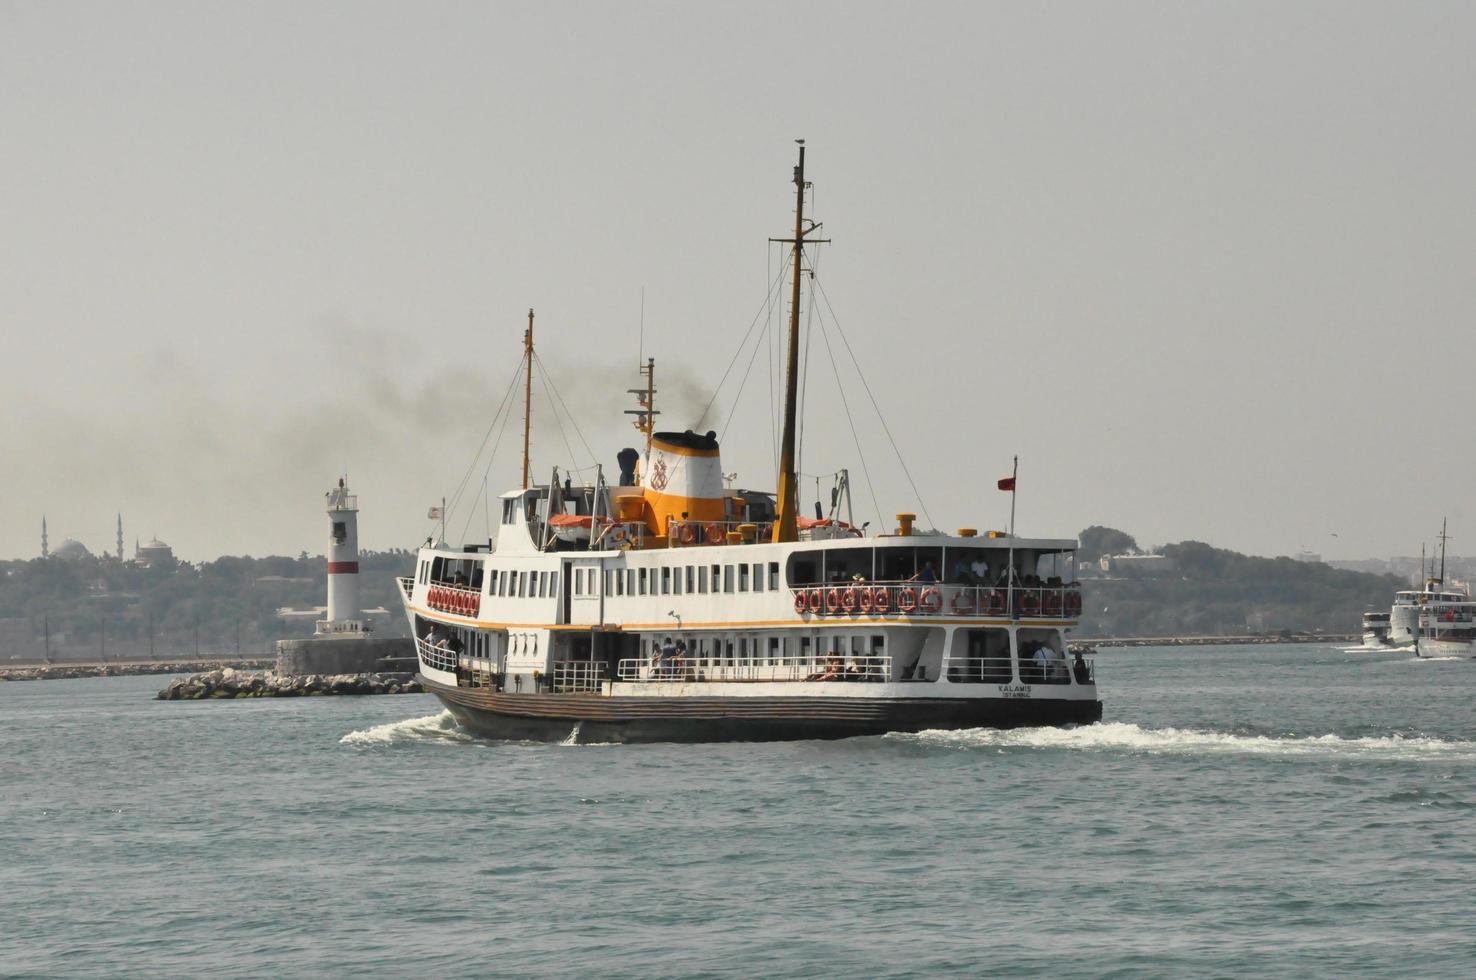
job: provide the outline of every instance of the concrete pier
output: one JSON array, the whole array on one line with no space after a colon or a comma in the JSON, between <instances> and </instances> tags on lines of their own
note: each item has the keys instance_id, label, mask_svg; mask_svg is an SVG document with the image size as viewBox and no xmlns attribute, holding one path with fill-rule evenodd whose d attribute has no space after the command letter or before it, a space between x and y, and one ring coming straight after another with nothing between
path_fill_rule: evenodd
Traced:
<instances>
[{"instance_id":1,"label":"concrete pier","mask_svg":"<svg viewBox=\"0 0 1476 980\"><path fill-rule=\"evenodd\" d=\"M415 672L417 665L413 640L406 638L376 638L361 635L343 639L320 637L278 641L275 673L284 676L362 674L389 672Z\"/></svg>"}]
</instances>

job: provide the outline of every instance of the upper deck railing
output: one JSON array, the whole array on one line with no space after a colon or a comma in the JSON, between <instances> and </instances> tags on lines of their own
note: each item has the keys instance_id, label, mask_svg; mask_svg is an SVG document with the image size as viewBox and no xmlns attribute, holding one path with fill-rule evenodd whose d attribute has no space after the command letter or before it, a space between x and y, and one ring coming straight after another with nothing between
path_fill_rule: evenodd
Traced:
<instances>
[{"instance_id":1,"label":"upper deck railing","mask_svg":"<svg viewBox=\"0 0 1476 980\"><path fill-rule=\"evenodd\" d=\"M832 617L900 615L1030 619L1076 619L1082 612L1081 589L1076 585L998 588L915 582L881 582L857 581L843 584L816 585L791 589L795 611L803 615Z\"/></svg>"},{"instance_id":2,"label":"upper deck railing","mask_svg":"<svg viewBox=\"0 0 1476 980\"><path fill-rule=\"evenodd\" d=\"M773 522L760 523L745 521L709 521L671 520L668 526L668 546L674 548L683 547L723 545L730 543L730 535L738 535L732 543L749 543L769 541L772 537Z\"/></svg>"},{"instance_id":3,"label":"upper deck railing","mask_svg":"<svg viewBox=\"0 0 1476 980\"><path fill-rule=\"evenodd\" d=\"M415 582L413 578L409 577L397 577L396 580L402 592L407 599L412 596Z\"/></svg>"}]
</instances>

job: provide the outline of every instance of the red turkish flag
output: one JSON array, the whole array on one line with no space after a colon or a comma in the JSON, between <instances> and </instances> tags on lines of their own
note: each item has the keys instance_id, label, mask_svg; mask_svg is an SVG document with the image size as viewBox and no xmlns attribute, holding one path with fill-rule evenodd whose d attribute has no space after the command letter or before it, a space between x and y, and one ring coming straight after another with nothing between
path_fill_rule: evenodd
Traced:
<instances>
[{"instance_id":1,"label":"red turkish flag","mask_svg":"<svg viewBox=\"0 0 1476 980\"><path fill-rule=\"evenodd\" d=\"M1000 479L998 482L998 489L1002 491L1014 491L1016 488L1016 478L1012 476L1013 477Z\"/></svg>"}]
</instances>

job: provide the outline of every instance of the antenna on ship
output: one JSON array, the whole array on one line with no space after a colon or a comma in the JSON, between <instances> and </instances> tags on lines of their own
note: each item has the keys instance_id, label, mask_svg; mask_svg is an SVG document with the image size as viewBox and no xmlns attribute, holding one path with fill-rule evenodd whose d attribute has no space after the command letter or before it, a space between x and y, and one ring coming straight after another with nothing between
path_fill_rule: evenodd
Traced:
<instances>
[{"instance_id":1,"label":"antenna on ship","mask_svg":"<svg viewBox=\"0 0 1476 980\"><path fill-rule=\"evenodd\" d=\"M799 338L799 314L803 260L803 248L808 233L818 231L822 226L816 222L806 228L804 214L805 191L808 185L805 179L805 140L798 139L799 152L798 163L793 172L793 181L796 187L795 229L793 238L769 240L791 244L793 268L790 317L786 361L786 378L782 445L779 464L779 476L773 541L778 542L793 542L797 540L797 463L795 458ZM824 239L807 239L817 244L829 241Z\"/></svg>"},{"instance_id":2,"label":"antenna on ship","mask_svg":"<svg viewBox=\"0 0 1476 980\"><path fill-rule=\"evenodd\" d=\"M626 410L624 414L636 416L633 422L635 428L646 437L645 458L649 462L655 423L655 416L661 413L653 408L656 391L654 384L654 358L648 358L639 368L639 372L647 380L644 388L628 389L628 393L635 395L640 408L635 410Z\"/></svg>"},{"instance_id":3,"label":"antenna on ship","mask_svg":"<svg viewBox=\"0 0 1476 980\"><path fill-rule=\"evenodd\" d=\"M533 369L533 356L534 352L533 339L534 309L530 308L528 314L528 326L525 333L525 409L523 444L522 477L522 489L527 490L529 486L530 435L531 427L531 388Z\"/></svg>"}]
</instances>

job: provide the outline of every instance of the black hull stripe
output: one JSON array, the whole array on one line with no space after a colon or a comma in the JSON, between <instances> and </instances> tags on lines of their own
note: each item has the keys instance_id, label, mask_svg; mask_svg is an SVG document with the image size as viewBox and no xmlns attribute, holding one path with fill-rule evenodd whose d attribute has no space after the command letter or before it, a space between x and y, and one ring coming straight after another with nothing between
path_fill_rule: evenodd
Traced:
<instances>
[{"instance_id":1,"label":"black hull stripe","mask_svg":"<svg viewBox=\"0 0 1476 980\"><path fill-rule=\"evenodd\" d=\"M1048 717L1058 715L1084 720L1100 719L1100 701L973 698L967 699L867 698L701 698L612 697L599 695L561 695L494 692L484 688L454 688L421 677L422 684L451 708L459 707L502 717L615 723L645 720L669 721L727 719L877 723L903 718L921 720L962 715L973 718L1000 712L1002 706L1009 706L1008 715L1015 716L1023 712Z\"/></svg>"}]
</instances>

